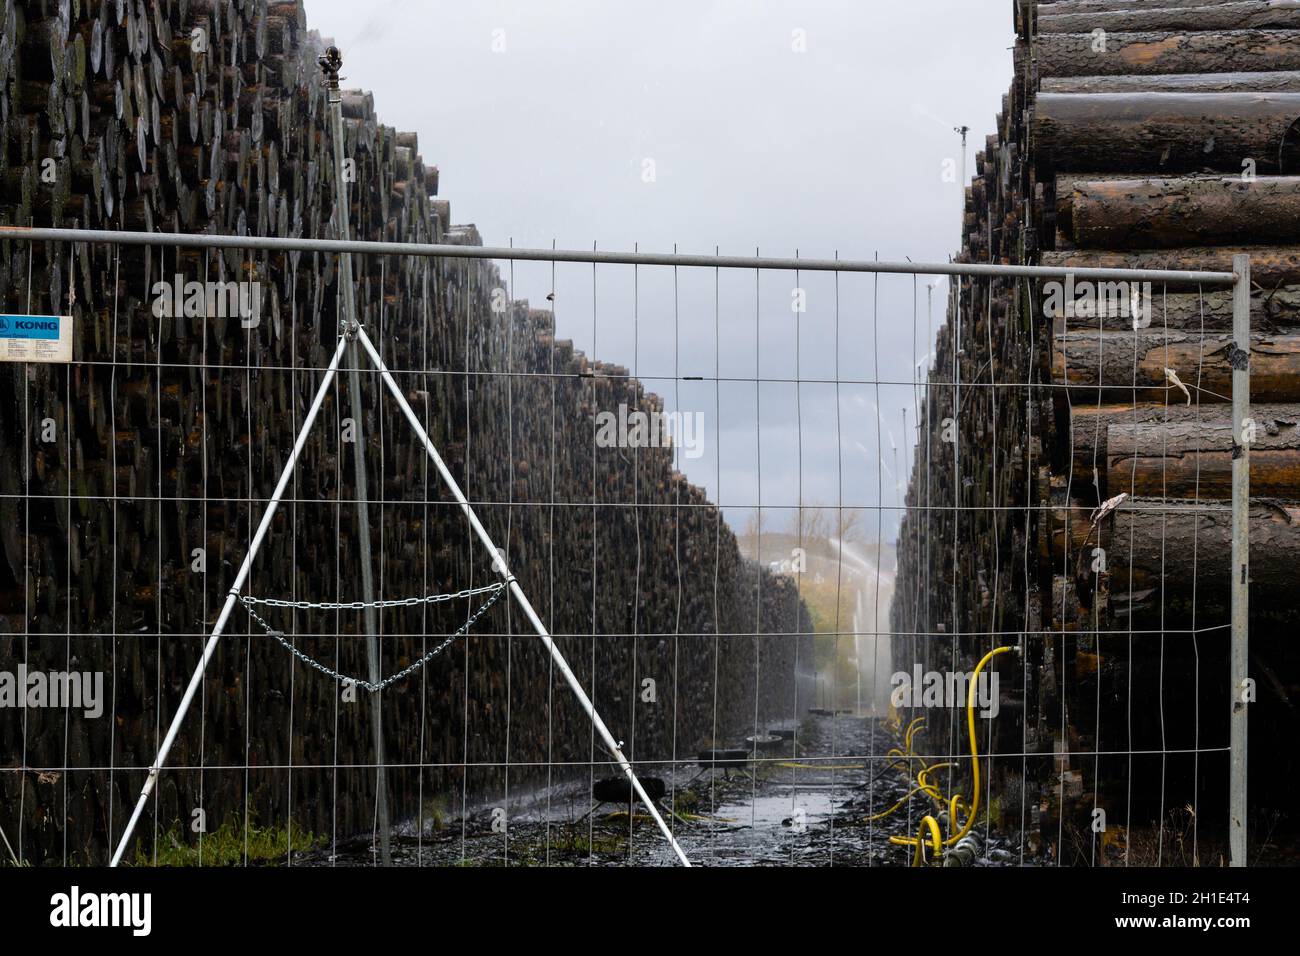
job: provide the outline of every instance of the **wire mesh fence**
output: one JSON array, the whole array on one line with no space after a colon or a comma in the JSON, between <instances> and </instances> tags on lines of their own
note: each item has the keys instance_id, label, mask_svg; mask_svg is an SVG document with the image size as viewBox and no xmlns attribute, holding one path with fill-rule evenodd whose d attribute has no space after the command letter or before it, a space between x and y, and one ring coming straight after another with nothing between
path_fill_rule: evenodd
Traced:
<instances>
[{"instance_id":1,"label":"wire mesh fence","mask_svg":"<svg viewBox=\"0 0 1300 956\"><path fill-rule=\"evenodd\" d=\"M60 317L72 360L4 364L2 528L0 668L24 694L0 724L7 843L24 863L103 864L121 840L126 864L604 864L673 862L674 854L619 771L622 754L689 860L715 864L1177 864L1226 858L1233 658L1233 479L1250 447L1285 456L1292 432L1281 409L1240 425L1247 347L1227 299L1234 273L1157 273L483 249L468 229L436 249L209 237L69 242L55 231L5 235L6 311ZM130 816L233 587L238 598L128 840ZM1259 500L1249 520L1267 531L1255 576L1284 573L1290 510ZM338 263L351 249L356 322L377 350L370 361L348 322ZM568 667L613 736L613 747L565 680ZM421 427L465 498L443 481Z\"/></svg>"}]
</instances>

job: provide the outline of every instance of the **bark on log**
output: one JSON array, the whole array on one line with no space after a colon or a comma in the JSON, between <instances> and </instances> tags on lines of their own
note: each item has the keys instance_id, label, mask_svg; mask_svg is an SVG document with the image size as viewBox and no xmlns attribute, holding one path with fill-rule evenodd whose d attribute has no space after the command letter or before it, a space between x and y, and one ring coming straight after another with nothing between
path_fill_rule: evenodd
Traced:
<instances>
[{"instance_id":1,"label":"bark on log","mask_svg":"<svg viewBox=\"0 0 1300 956\"><path fill-rule=\"evenodd\" d=\"M1174 329L1194 333L1231 329L1233 321L1234 299L1232 291L1216 288L1193 292L1178 292L1176 287L1152 284L1150 327L1156 329ZM1258 331L1275 331L1282 328L1300 326L1300 285L1288 285L1269 290L1254 289L1251 298L1251 327ZM1131 307L1106 309L1101 315L1067 317L1063 308L1044 308L1046 317L1063 322L1066 331L1131 330L1133 326Z\"/></svg>"},{"instance_id":2,"label":"bark on log","mask_svg":"<svg viewBox=\"0 0 1300 956\"><path fill-rule=\"evenodd\" d=\"M1039 169L1114 172L1145 170L1162 173L1209 171L1240 173L1246 160L1254 160L1256 172L1271 174L1300 170L1300 138L1290 130L1300 116L1300 93L1107 93L1103 94L1039 94L1033 114L1033 134L1038 147L1036 161Z\"/></svg>"},{"instance_id":3,"label":"bark on log","mask_svg":"<svg viewBox=\"0 0 1300 956\"><path fill-rule=\"evenodd\" d=\"M1162 270L1173 269L1232 272L1234 255L1250 254L1253 284L1268 291L1283 285L1300 284L1300 246L1241 246L1197 247L1177 249L1127 252L1090 250L1072 250L1044 252L1041 257L1041 264L1060 267L1076 267L1133 268Z\"/></svg>"},{"instance_id":4,"label":"bark on log","mask_svg":"<svg viewBox=\"0 0 1300 956\"><path fill-rule=\"evenodd\" d=\"M1039 16L1043 16L1090 12L1106 12L1128 10L1165 9L1172 7L1184 7L1188 8L1214 6L1225 0L1031 0L1031 4L1037 9Z\"/></svg>"},{"instance_id":5,"label":"bark on log","mask_svg":"<svg viewBox=\"0 0 1300 956\"><path fill-rule=\"evenodd\" d=\"M1074 191L1077 186L1085 186L1091 183L1106 183L1145 179L1158 179L1163 178L1158 174L1139 176L1129 172L1093 173L1079 171L1058 173L1055 177L1052 186L1055 201L1052 207L1055 217L1055 226L1058 231L1058 241L1066 243L1062 248L1072 247L1073 227ZM1190 173L1178 177L1179 182L1197 179L1215 180L1224 178L1220 175Z\"/></svg>"},{"instance_id":6,"label":"bark on log","mask_svg":"<svg viewBox=\"0 0 1300 956\"><path fill-rule=\"evenodd\" d=\"M1050 77L1042 80L1041 93L1074 93L1078 94L1101 93L1173 92L1184 93L1221 92L1300 92L1300 71L1279 71L1263 73L1235 72L1227 73Z\"/></svg>"},{"instance_id":7,"label":"bark on log","mask_svg":"<svg viewBox=\"0 0 1300 956\"><path fill-rule=\"evenodd\" d=\"M1107 487L1135 496L1200 500L1232 500L1233 433L1230 421L1217 416L1214 421L1166 423L1135 426L1123 423L1110 426L1107 457L1108 466ZM1273 422L1274 434L1259 426L1250 451L1251 493L1253 497L1300 498L1300 435L1296 420Z\"/></svg>"},{"instance_id":8,"label":"bark on log","mask_svg":"<svg viewBox=\"0 0 1300 956\"><path fill-rule=\"evenodd\" d=\"M1198 397L1202 403L1231 401L1231 366L1229 355L1234 343L1230 334L1201 335L1178 331L1145 329L1125 332L1074 332L1054 335L1052 360L1053 382L1069 385L1082 401L1096 400L1099 390L1105 398L1153 401L1167 399L1171 405L1180 400L1193 405ZM1253 335L1251 351L1251 400L1259 402L1286 402L1300 400L1300 334ZM1190 394L1190 400L1170 379L1165 370L1172 369Z\"/></svg>"},{"instance_id":9,"label":"bark on log","mask_svg":"<svg viewBox=\"0 0 1300 956\"><path fill-rule=\"evenodd\" d=\"M1139 498L1128 500L1094 528L1085 509L1076 510L1070 525L1071 552L1063 557L1055 547L1053 560L1065 562L1081 595L1093 591L1093 548L1102 548L1106 557L1110 608L1121 625L1130 617L1149 626L1188 627L1194 611L1198 628L1225 624L1229 614L1231 562L1231 509L1224 503L1201 503ZM1295 556L1300 548L1300 505L1268 502L1252 504L1249 513L1251 545L1251 585L1256 594L1290 594L1295 588ZM1298 608L1292 601L1274 601L1252 608L1252 621L1295 622ZM1055 523L1054 541L1062 542L1063 528Z\"/></svg>"},{"instance_id":10,"label":"bark on log","mask_svg":"<svg viewBox=\"0 0 1300 956\"><path fill-rule=\"evenodd\" d=\"M1054 13L1052 6L1040 7L1037 19L1038 34L1070 33L1089 34L1098 29L1105 30L1108 34L1154 32L1236 31L1251 29L1294 29L1300 26L1300 8L1272 3L1267 0L1239 0L1195 7L1177 7L1172 2L1165 8Z\"/></svg>"},{"instance_id":11,"label":"bark on log","mask_svg":"<svg viewBox=\"0 0 1300 956\"><path fill-rule=\"evenodd\" d=\"M1205 626L1227 615L1231 575L1231 515L1229 509L1202 510L1199 506L1160 503L1159 511L1122 509L1116 513L1110 540L1129 544L1113 546L1112 581L1125 581L1128 568L1133 568L1132 609L1159 612L1162 604L1170 617L1192 609L1190 581L1195 580L1197 599L1207 603L1196 608L1202 615L1197 622ZM1291 594L1296 581L1295 556L1300 548L1300 508L1289 505L1255 504L1250 508L1251 584L1256 593ZM1291 601L1265 602L1253 615L1261 619L1295 620L1295 606ZM1112 587L1112 603L1121 615L1127 603L1118 588ZM1171 540L1182 546L1169 547Z\"/></svg>"},{"instance_id":12,"label":"bark on log","mask_svg":"<svg viewBox=\"0 0 1300 956\"><path fill-rule=\"evenodd\" d=\"M1126 470L1118 483L1111 481L1112 458L1125 452L1111 449L1111 434L1122 435L1121 449L1143 448L1133 435L1161 435L1165 428L1201 430L1207 435L1230 436L1230 409L1222 404L1187 405L1172 403L1123 405L1074 404L1070 409L1069 455L1066 459L1072 469L1074 492L1080 495L1092 482L1095 468L1100 485L1097 498L1104 500L1122 492L1130 492ZM1256 423L1260 448L1291 448L1296 424L1300 419L1300 404L1262 404L1251 407L1251 417ZM1281 498L1300 497L1300 485L1293 485L1289 491L1279 488L1266 494ZM1201 445L1206 450L1216 447L1208 438ZM1221 447L1231 447L1216 438Z\"/></svg>"},{"instance_id":13,"label":"bark on log","mask_svg":"<svg viewBox=\"0 0 1300 956\"><path fill-rule=\"evenodd\" d=\"M1213 179L1144 179L1075 183L1071 197L1071 228L1076 246L1109 249L1149 249L1181 247L1196 243L1236 243L1247 242L1277 244L1300 241L1300 177L1263 177L1251 180L1236 177Z\"/></svg>"},{"instance_id":14,"label":"bark on log","mask_svg":"<svg viewBox=\"0 0 1300 956\"><path fill-rule=\"evenodd\" d=\"M1300 69L1300 33L1290 30L1242 30L1214 33L1186 32L1151 32L1107 33L1103 43L1091 33L1044 33L1036 39L1034 64L1040 77L1228 72L1242 70L1263 72ZM1017 71L1027 71L1027 52L1021 44L1016 46Z\"/></svg>"}]
</instances>

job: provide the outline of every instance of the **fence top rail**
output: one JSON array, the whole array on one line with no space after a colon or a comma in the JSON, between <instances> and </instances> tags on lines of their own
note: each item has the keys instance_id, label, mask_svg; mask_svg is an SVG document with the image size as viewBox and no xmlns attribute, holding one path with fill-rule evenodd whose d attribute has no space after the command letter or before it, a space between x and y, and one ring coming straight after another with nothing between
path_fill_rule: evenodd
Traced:
<instances>
[{"instance_id":1,"label":"fence top rail","mask_svg":"<svg viewBox=\"0 0 1300 956\"><path fill-rule=\"evenodd\" d=\"M307 238L295 238L0 226L0 239L136 245L164 245L193 248L287 251L601 264L889 274L1013 277L1045 279L1072 277L1077 281L1128 281L1233 285L1237 279L1236 272L1118 268L1087 268L969 263L894 262L875 260L818 259L693 254L544 249Z\"/></svg>"}]
</instances>

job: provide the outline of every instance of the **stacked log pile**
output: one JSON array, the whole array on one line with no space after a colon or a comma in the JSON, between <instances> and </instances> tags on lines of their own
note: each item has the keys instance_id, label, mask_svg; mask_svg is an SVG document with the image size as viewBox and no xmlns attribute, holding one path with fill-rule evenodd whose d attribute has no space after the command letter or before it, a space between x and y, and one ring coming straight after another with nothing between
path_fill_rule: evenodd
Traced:
<instances>
[{"instance_id":1,"label":"stacked log pile","mask_svg":"<svg viewBox=\"0 0 1300 956\"><path fill-rule=\"evenodd\" d=\"M341 307L333 256L34 244L0 240L3 311L73 314L77 326L71 366L0 364L0 669L104 671L103 717L59 709L5 711L0 717L0 803L6 832L27 861L102 862L125 820L274 484L335 344ZM354 258L356 307L402 387L613 731L637 761L679 760L793 710L794 662L812 628L792 584L745 563L719 511L673 467L672 449L596 448L596 413L662 405L623 369L594 361L556 337L552 313L496 301L505 282L490 262ZM335 182L323 84L302 0L0 0L0 221L6 224L333 238ZM226 822L292 827L328 837L370 831L374 810L372 707L293 658L236 610L138 833L145 856L172 826L190 843L194 809L204 809L209 831ZM362 442L347 441L351 400L343 380L329 397L249 582L254 595L349 602L361 598L352 455L365 452L377 587L385 598L455 591L491 580L490 567L375 374L363 372ZM430 802L451 813L605 763L587 722L520 614L502 602L425 670L383 694L381 707L394 820L416 819ZM479 244L474 226L454 226L415 136L380 124L368 93L345 92L346 155L356 162L350 216L355 239ZM274 610L271 620L305 653L348 675L368 675L358 613ZM236 317L155 315L154 283L182 279L256 282L261 320L249 329ZM382 672L404 668L466 619L468 600L383 611Z\"/></svg>"},{"instance_id":2,"label":"stacked log pile","mask_svg":"<svg viewBox=\"0 0 1300 956\"><path fill-rule=\"evenodd\" d=\"M999 750L1032 755L1006 769L1036 781L1024 814L1030 849L1067 860L1095 860L1085 810L1127 808L1134 826L1159 819L1179 800L1203 806L1211 820L1228 792L1218 755L1158 754L1226 745L1231 455L1231 290L1158 285L1134 307L1130 288L1112 290L1098 308L1071 306L1042 283L964 280L950 298L948 324L940 333L900 545L899 592L918 596L894 607L895 660L968 671L996 643L1024 643L1023 667L1003 656L1004 715L993 730ZM1287 4L1202 0L1017 0L1015 77L967 194L961 261L1231 271L1234 253L1252 256L1252 412L1259 429L1252 450L1252 667L1263 687L1250 731L1265 740L1293 720L1281 634L1296 624L1295 606L1269 598L1290 588L1300 532L1300 338L1296 316L1300 277L1300 13ZM957 746L956 723L941 714L936 735ZM955 417L957 442L944 441L943 426ZM1122 756L1139 749L1157 751L1153 758Z\"/></svg>"}]
</instances>

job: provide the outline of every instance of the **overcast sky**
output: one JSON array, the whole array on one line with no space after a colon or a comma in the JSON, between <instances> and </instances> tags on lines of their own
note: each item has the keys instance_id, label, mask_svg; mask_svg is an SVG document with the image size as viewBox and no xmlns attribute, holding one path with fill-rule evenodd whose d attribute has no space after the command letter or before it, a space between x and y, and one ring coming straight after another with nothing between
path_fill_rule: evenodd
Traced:
<instances>
[{"instance_id":1,"label":"overcast sky","mask_svg":"<svg viewBox=\"0 0 1300 956\"><path fill-rule=\"evenodd\" d=\"M418 133L423 160L440 168L440 197L450 201L453 223L476 223L488 245L623 249L841 258L944 261L959 248L960 186L943 174L962 163L957 125L969 124L968 172L989 133L1011 79L1011 5L1004 0L669 0L478 0L471 2L305 0L308 25L336 41L344 54L344 87L372 90L381 122ZM679 456L680 466L742 525L749 506L762 501L765 527L783 527L794 504L883 507L883 534L892 541L899 516L899 487L915 436L914 362L928 354L925 278L840 275L824 274L800 274L807 311L793 312L794 273L715 273L711 270L600 266L563 266L555 270L558 333L595 357L630 367L674 410L703 414L704 432L695 457ZM514 266L512 295L545 307L552 280L547 264L519 263ZM934 330L941 324L946 285L935 288Z\"/></svg>"}]
</instances>

